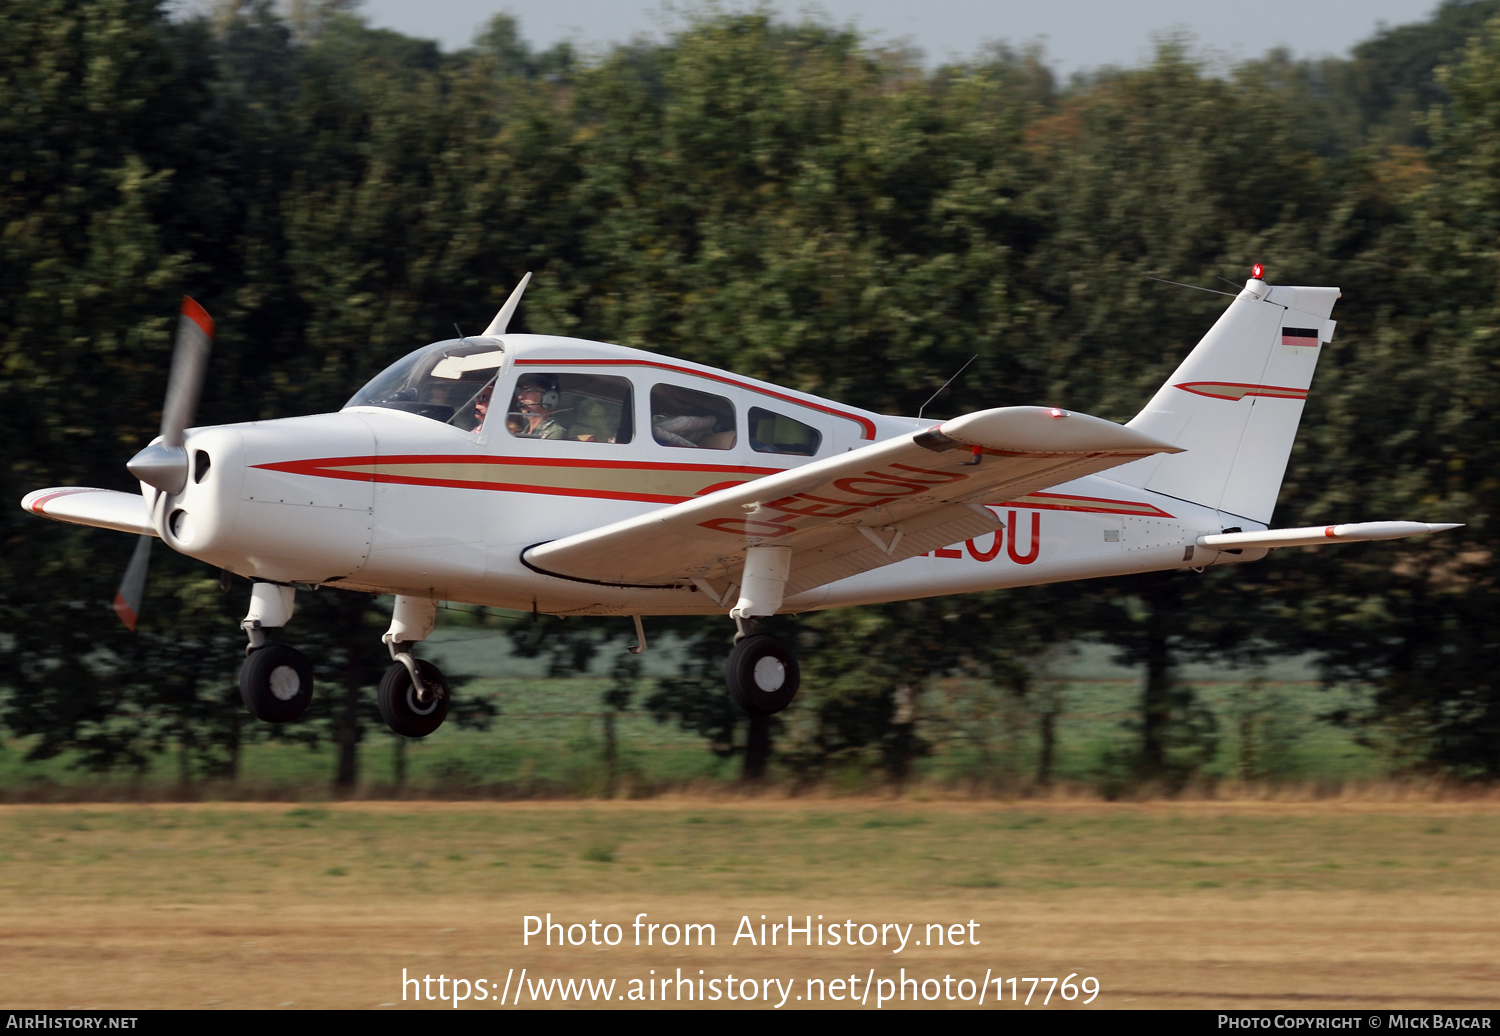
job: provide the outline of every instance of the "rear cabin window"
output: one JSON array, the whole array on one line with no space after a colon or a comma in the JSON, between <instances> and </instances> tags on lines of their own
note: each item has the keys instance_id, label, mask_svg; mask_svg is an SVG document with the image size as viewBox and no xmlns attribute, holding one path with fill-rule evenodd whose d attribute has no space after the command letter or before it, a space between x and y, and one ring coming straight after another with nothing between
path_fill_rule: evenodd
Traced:
<instances>
[{"instance_id":1,"label":"rear cabin window","mask_svg":"<svg viewBox=\"0 0 1500 1036\"><path fill-rule=\"evenodd\" d=\"M631 383L626 379L612 376L574 373L528 372L518 377L504 417L506 428L513 437L624 444L632 441L634 424Z\"/></svg>"},{"instance_id":2,"label":"rear cabin window","mask_svg":"<svg viewBox=\"0 0 1500 1036\"><path fill-rule=\"evenodd\" d=\"M822 435L818 430L790 417L757 407L749 409L749 431L750 445L754 451L762 453L808 456L815 455L821 444Z\"/></svg>"},{"instance_id":3,"label":"rear cabin window","mask_svg":"<svg viewBox=\"0 0 1500 1036\"><path fill-rule=\"evenodd\" d=\"M653 438L661 445L674 447L724 450L734 448L736 441L736 419L733 405L726 397L673 385L657 384L651 391L651 422Z\"/></svg>"}]
</instances>

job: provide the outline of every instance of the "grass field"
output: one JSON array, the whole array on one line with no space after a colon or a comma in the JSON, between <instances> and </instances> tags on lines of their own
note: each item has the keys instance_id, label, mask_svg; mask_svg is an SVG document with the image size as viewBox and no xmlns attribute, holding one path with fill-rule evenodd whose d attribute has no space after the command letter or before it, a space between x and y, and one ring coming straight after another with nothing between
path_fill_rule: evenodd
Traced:
<instances>
[{"instance_id":1,"label":"grass field","mask_svg":"<svg viewBox=\"0 0 1500 1036\"><path fill-rule=\"evenodd\" d=\"M0 806L0 998L6 1007L402 1007L401 970L504 984L507 976L615 979L621 996L631 980L682 974L784 980L790 1009L810 978L900 978L1044 977L1097 977L1100 1007L1482 1007L1500 1000L1500 801L1427 802L966 803L904 800L663 798L640 802L70 805ZM742 915L758 928L761 915L914 926L908 948L731 945ZM522 946L522 917L551 913L556 921L620 923L625 940L618 948ZM633 947L631 920L644 911L647 922L714 923L714 947ZM979 945L916 946L931 923L968 924ZM977 1006L944 999L924 1006ZM463 1009L499 1009L491 999Z\"/></svg>"},{"instance_id":2,"label":"grass field","mask_svg":"<svg viewBox=\"0 0 1500 1036\"><path fill-rule=\"evenodd\" d=\"M488 730L466 730L450 725L406 747L407 793L447 796L597 796L604 787L602 695L609 681L595 677L552 679L522 677L477 679L463 689L465 696L490 698L501 712ZM1351 732L1317 719L1338 706L1358 712L1362 699L1357 689L1326 690L1306 679L1269 683L1260 693L1272 695L1278 731L1274 754L1261 752L1258 779L1301 783L1382 780L1396 763L1391 751L1357 743ZM1002 697L983 723L971 723L965 715L941 716L942 694L934 692L917 728L933 750L916 764L917 781L937 786L984 784L1014 787L1035 777L1038 751L1038 716L1030 703ZM1131 728L1139 686L1128 673L1056 681L1048 690L1061 696L1054 780L1096 786L1109 778L1109 757L1126 755L1136 736ZM697 735L654 721L638 704L644 692L617 723L624 784L636 794L715 785L736 779L740 761L716 758ZM92 796L161 798L177 795L178 763L172 751L158 757L146 774L91 774L74 768L68 755L38 763L25 760L25 742L0 743L0 801L30 801ZM336 760L330 744L313 749L289 741L262 741L244 746L237 788L199 786L194 793L215 797L327 798ZM1201 772L1205 780L1238 779L1244 762L1237 717L1246 682L1222 678L1197 681L1197 694L1219 720L1218 747ZM361 749L363 793L389 797L394 791L396 739L382 730L370 729ZM868 764L855 757L832 773L834 786L854 791L869 790L881 781ZM793 706L777 744L783 748L812 733L813 716Z\"/></svg>"}]
</instances>

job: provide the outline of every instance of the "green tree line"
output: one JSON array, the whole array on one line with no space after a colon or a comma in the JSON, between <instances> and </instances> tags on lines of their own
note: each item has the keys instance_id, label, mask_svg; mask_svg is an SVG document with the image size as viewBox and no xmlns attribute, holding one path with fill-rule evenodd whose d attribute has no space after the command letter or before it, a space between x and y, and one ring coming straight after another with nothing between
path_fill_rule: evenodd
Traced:
<instances>
[{"instance_id":1,"label":"green tree line","mask_svg":"<svg viewBox=\"0 0 1500 1036\"><path fill-rule=\"evenodd\" d=\"M1500 1L1446 0L1426 22L1383 30L1344 58L1303 61L1278 51L1228 69L1208 67L1183 40L1162 39L1152 64L1056 81L1038 51L995 46L934 69L825 23L707 10L663 42L634 42L585 59L566 45L536 53L501 15L461 52L366 25L346 1L224 0L204 16L174 21L156 0L10 0L0 8L0 262L0 500L51 484L134 488L122 464L158 427L177 297L188 291L213 313L219 328L199 421L216 423L332 410L392 359L459 326L480 328L524 271L537 271L516 329L600 339L701 361L889 413L912 413L970 357L976 359L928 413L1045 402L1127 421L1221 311L1222 297L1163 285L1152 277L1222 288L1261 260L1275 282L1341 285L1338 335L1317 376L1276 516L1280 526L1380 518L1465 521L1460 533L1391 545L1277 552L1254 567L920 601L776 620L802 647L817 736L786 762L812 774L862 751L899 776L924 749L911 700L933 678L961 674L1016 694L1031 693L1033 660L1057 644L1095 637L1145 666L1136 771L1155 778L1184 774L1203 750L1202 712L1173 674L1178 658L1314 652L1328 677L1372 684L1376 711L1333 720L1401 730L1423 766L1470 778L1500 775L1500 604L1491 571L1496 533L1500 184ZM326 738L340 745L339 781L353 783L379 669L381 613L369 598L328 590L302 596L296 631L324 681L313 722L278 731L242 725L235 687L243 593L224 595L202 565L158 549L141 629L127 635L106 607L132 546L125 537L42 522L10 506L0 527L0 720L40 758L66 752L101 770L177 751L184 775L231 772L246 737ZM718 689L727 624L663 623L686 640L688 662L646 705L760 768L775 724L748 735ZM545 622L515 630L517 647L567 665L604 646L606 626ZM628 668L607 703L625 706Z\"/></svg>"}]
</instances>

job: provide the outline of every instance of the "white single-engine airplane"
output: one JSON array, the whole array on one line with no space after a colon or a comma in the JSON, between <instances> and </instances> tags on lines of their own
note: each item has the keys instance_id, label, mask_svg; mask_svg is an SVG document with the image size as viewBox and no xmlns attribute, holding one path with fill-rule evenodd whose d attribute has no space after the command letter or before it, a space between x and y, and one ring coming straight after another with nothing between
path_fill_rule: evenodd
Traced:
<instances>
[{"instance_id":1,"label":"white single-engine airplane","mask_svg":"<svg viewBox=\"0 0 1500 1036\"><path fill-rule=\"evenodd\" d=\"M253 581L240 690L250 713L271 723L297 719L312 697L311 670L303 654L266 636L290 620L296 587L321 585L396 595L386 642L393 660L377 694L382 717L394 732L416 738L435 731L450 707L447 681L412 649L431 634L439 600L562 615L632 615L644 650L643 615L726 613L738 626L726 673L729 696L749 713L772 714L788 706L799 685L798 663L784 642L753 632L757 617L1056 581L1249 562L1275 547L1396 538L1456 527L1410 521L1267 530L1321 347L1332 339L1337 288L1268 286L1259 265L1223 315L1136 418L1124 425L1052 407L1004 407L941 421L885 416L716 369L621 346L506 331L530 276L523 279L483 334L434 343L400 359L359 391L339 413L191 429L214 325L197 303L185 299L159 438L128 462L143 495L88 488L47 488L26 495L22 506L44 517L143 535L114 607L133 630L151 540Z\"/></svg>"}]
</instances>

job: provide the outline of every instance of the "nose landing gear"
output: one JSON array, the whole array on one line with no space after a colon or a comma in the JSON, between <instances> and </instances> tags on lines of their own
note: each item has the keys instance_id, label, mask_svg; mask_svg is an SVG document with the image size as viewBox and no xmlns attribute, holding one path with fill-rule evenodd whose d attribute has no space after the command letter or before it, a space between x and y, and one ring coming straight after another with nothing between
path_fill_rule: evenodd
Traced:
<instances>
[{"instance_id":1,"label":"nose landing gear","mask_svg":"<svg viewBox=\"0 0 1500 1036\"><path fill-rule=\"evenodd\" d=\"M409 738L425 737L437 729L446 718L450 700L448 684L440 671L432 663L414 658L411 652L414 645L431 634L435 620L435 605L427 599L403 595L397 595L391 625L383 639L389 648L393 663L379 684L377 703L382 719L393 732Z\"/></svg>"},{"instance_id":2,"label":"nose landing gear","mask_svg":"<svg viewBox=\"0 0 1500 1036\"><path fill-rule=\"evenodd\" d=\"M446 718L450 699L446 680L436 666L425 660L416 660L415 664L421 679L420 690L414 683L408 667L400 662L393 664L386 672L379 685L377 703L382 719L393 732L408 738L422 738L435 731Z\"/></svg>"}]
</instances>

